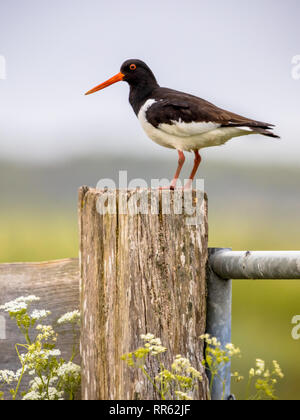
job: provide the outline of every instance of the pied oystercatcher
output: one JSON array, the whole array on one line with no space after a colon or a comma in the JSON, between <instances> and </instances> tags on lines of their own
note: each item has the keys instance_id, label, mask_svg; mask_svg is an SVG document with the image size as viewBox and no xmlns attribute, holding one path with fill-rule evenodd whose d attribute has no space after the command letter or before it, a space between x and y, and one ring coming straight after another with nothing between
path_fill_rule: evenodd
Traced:
<instances>
[{"instance_id":1,"label":"pied oystercatcher","mask_svg":"<svg viewBox=\"0 0 300 420\"><path fill-rule=\"evenodd\" d=\"M194 166L188 181L186 188L190 188L201 161L199 150L203 148L222 145L232 138L254 134L259 134L274 138L280 138L271 131L275 125L249 119L222 109L205 100L189 94L166 88L160 87L152 71L143 61L136 59L125 60L121 67L120 72L105 82L88 91L86 95L91 94L119 81L127 81L130 87L129 101L143 128L148 136L159 145L177 150L179 157L177 170L169 188L174 189L185 160L184 151L192 151L195 155Z\"/></svg>"}]
</instances>

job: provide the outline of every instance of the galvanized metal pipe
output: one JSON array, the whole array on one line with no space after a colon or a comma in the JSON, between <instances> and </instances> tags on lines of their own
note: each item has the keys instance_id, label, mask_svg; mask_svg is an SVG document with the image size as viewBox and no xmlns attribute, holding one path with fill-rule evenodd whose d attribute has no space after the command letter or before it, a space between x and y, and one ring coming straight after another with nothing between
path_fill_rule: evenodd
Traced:
<instances>
[{"instance_id":1,"label":"galvanized metal pipe","mask_svg":"<svg viewBox=\"0 0 300 420\"><path fill-rule=\"evenodd\" d=\"M233 251L226 249L220 249L210 254L209 263L215 273L222 278L235 279L300 279L300 251Z\"/></svg>"},{"instance_id":2,"label":"galvanized metal pipe","mask_svg":"<svg viewBox=\"0 0 300 420\"><path fill-rule=\"evenodd\" d=\"M207 307L207 333L216 338L220 341L223 347L231 341L232 279L300 279L300 251L233 251L227 248L211 248L209 251L209 257L207 273L207 286L208 290ZM219 379L215 380L213 384L211 396L213 400L230 399L230 365L228 364L223 370L219 372Z\"/></svg>"},{"instance_id":3,"label":"galvanized metal pipe","mask_svg":"<svg viewBox=\"0 0 300 420\"><path fill-rule=\"evenodd\" d=\"M207 333L216 338L221 342L221 346L224 348L226 344L231 343L231 319L232 297L232 282L218 276L213 270L209 262L207 270L207 288L208 292L207 301ZM225 367L218 372L218 377L215 378L212 385L212 391L211 396L212 400L226 400L230 398L231 370L230 362ZM209 261L219 252L224 251L231 252L230 248L226 250L217 248L213 249L209 249ZM211 380L210 373L208 372L209 381Z\"/></svg>"}]
</instances>

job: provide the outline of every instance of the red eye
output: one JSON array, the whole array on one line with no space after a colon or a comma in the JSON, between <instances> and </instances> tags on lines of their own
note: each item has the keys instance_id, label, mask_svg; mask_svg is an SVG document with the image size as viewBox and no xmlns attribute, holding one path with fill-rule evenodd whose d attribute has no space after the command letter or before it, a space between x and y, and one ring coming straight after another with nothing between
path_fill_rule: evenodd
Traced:
<instances>
[{"instance_id":1,"label":"red eye","mask_svg":"<svg viewBox=\"0 0 300 420\"><path fill-rule=\"evenodd\" d=\"M130 70L135 70L136 69L136 65L135 64L131 64L130 66Z\"/></svg>"}]
</instances>

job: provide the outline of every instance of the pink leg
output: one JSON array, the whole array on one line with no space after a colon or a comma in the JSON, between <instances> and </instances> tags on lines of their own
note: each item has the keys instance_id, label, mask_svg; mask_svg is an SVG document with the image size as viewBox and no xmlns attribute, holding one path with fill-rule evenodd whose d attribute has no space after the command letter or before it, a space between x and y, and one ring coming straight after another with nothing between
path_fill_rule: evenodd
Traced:
<instances>
[{"instance_id":1,"label":"pink leg","mask_svg":"<svg viewBox=\"0 0 300 420\"><path fill-rule=\"evenodd\" d=\"M178 166L176 172L172 181L170 187L162 187L159 189L169 189L174 190L176 187L177 181L180 175L180 173L184 164L185 160L185 157L183 152L179 150L178 151L178 157L179 155Z\"/></svg>"},{"instance_id":2,"label":"pink leg","mask_svg":"<svg viewBox=\"0 0 300 420\"><path fill-rule=\"evenodd\" d=\"M189 179L184 188L185 189L191 189L193 180L195 176L200 164L202 159L200 155L198 150L193 152L195 153L195 156L193 169L190 175Z\"/></svg>"},{"instance_id":3,"label":"pink leg","mask_svg":"<svg viewBox=\"0 0 300 420\"><path fill-rule=\"evenodd\" d=\"M179 158L178 163L178 167L174 177L171 183L170 189L175 189L177 181L179 177L183 166L185 161L185 157L183 152L179 150L178 151Z\"/></svg>"}]
</instances>

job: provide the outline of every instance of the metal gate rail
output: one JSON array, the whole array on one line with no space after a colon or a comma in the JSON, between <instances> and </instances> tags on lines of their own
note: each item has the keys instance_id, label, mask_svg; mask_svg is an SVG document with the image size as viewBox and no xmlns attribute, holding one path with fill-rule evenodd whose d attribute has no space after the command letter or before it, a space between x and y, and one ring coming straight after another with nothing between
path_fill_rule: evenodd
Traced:
<instances>
[{"instance_id":1,"label":"metal gate rail","mask_svg":"<svg viewBox=\"0 0 300 420\"><path fill-rule=\"evenodd\" d=\"M232 301L232 279L251 279L256 280L263 279L268 280L281 279L300 279L300 251L233 251L227 248L210 248L207 275L208 298L207 305L207 333L219 340L223 346L231 342L231 323ZM222 380L214 381L212 392L212 400L230 399L230 389L231 377L230 364L218 373ZM223 381L225 381L225 396L224 394Z\"/></svg>"}]
</instances>

